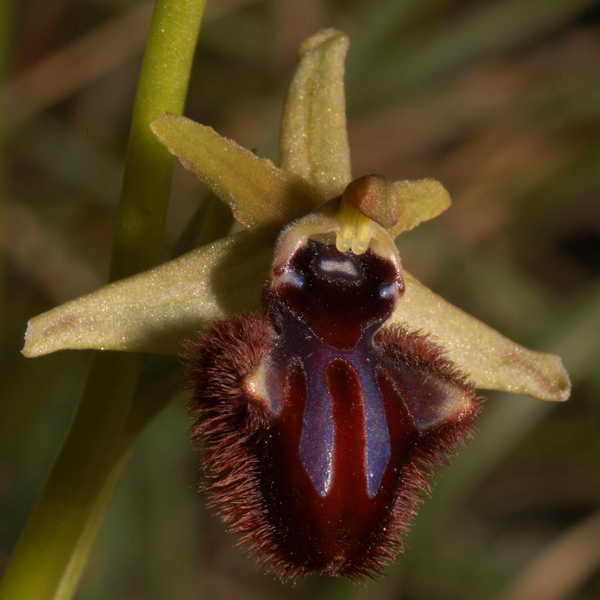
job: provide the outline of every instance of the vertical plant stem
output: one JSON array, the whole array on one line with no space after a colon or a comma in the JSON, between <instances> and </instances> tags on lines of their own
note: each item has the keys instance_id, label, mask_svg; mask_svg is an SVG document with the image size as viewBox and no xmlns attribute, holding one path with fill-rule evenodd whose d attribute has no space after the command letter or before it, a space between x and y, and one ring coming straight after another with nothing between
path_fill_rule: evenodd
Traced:
<instances>
[{"instance_id":1,"label":"vertical plant stem","mask_svg":"<svg viewBox=\"0 0 600 600\"><path fill-rule=\"evenodd\" d=\"M159 0L156 6L141 73L133 116L128 148L111 269L111 279L118 279L149 268L159 261L162 248L162 241L174 158L151 132L149 124L166 112L181 114L183 110L193 55L206 0Z\"/></svg>"},{"instance_id":2,"label":"vertical plant stem","mask_svg":"<svg viewBox=\"0 0 600 600\"><path fill-rule=\"evenodd\" d=\"M74 593L97 531L117 483L131 453L135 439L123 435L140 368L140 356L114 353L95 355L78 409L66 438L6 570L0 589L1 600L68 600ZM173 161L168 153L154 138L149 129L149 123L166 112L182 113L195 46L206 0L157 0L140 76L129 140L111 268L111 279L117 279L151 267L159 261L169 194Z\"/></svg>"}]
</instances>

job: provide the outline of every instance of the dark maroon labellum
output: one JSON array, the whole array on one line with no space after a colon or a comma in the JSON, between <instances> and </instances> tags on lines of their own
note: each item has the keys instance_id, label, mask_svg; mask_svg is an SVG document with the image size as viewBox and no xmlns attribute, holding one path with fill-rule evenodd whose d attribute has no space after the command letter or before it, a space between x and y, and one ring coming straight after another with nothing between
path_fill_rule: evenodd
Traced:
<instances>
[{"instance_id":1,"label":"dark maroon labellum","mask_svg":"<svg viewBox=\"0 0 600 600\"><path fill-rule=\"evenodd\" d=\"M311 239L283 263L275 265L265 288L266 318L251 316L217 324L199 343L191 345L190 374L193 390L189 408L197 419L192 435L205 445L206 486L223 518L270 570L282 577L318 572L355 579L379 573L401 547L401 538L416 510L433 466L453 454L456 445L469 435L481 403L473 388L427 337L395 327L384 328L405 288L396 263L369 250L361 255L340 252L334 247Z\"/></svg>"}]
</instances>

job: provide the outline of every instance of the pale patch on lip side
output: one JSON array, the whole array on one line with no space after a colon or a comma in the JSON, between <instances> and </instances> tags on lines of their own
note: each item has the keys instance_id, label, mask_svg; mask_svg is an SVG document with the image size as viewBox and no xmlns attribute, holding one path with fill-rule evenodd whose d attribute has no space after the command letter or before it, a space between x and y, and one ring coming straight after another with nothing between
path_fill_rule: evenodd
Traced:
<instances>
[{"instance_id":1,"label":"pale patch on lip side","mask_svg":"<svg viewBox=\"0 0 600 600\"><path fill-rule=\"evenodd\" d=\"M427 419L416 419L415 424L420 431L426 431L436 427L442 423L453 420L460 422L465 415L469 415L474 408L474 403L471 397L465 396L464 391L452 384L441 384L441 392L444 397L444 402L436 406Z\"/></svg>"},{"instance_id":2,"label":"pale patch on lip side","mask_svg":"<svg viewBox=\"0 0 600 600\"><path fill-rule=\"evenodd\" d=\"M286 284L294 287L301 288L304 282L302 276L294 271L290 269L283 269L281 273L282 274L274 273L272 277L273 285L275 287Z\"/></svg>"},{"instance_id":3,"label":"pale patch on lip side","mask_svg":"<svg viewBox=\"0 0 600 600\"><path fill-rule=\"evenodd\" d=\"M268 360L262 360L259 365L255 368L243 378L242 387L244 391L251 399L264 408L271 414L276 414L278 411L278 407L275 407L272 397L268 390L269 386L268 380L269 378L269 371Z\"/></svg>"}]
</instances>

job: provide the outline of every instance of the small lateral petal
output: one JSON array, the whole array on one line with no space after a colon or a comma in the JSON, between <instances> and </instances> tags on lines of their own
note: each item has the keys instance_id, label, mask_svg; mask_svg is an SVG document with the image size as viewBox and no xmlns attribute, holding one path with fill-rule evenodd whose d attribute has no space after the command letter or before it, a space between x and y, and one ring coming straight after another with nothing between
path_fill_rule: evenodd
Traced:
<instances>
[{"instance_id":1,"label":"small lateral petal","mask_svg":"<svg viewBox=\"0 0 600 600\"><path fill-rule=\"evenodd\" d=\"M341 194L351 179L350 153L347 134L344 86L344 63L349 44L348 37L343 33L330 28L319 32L304 42L298 52L298 67L287 94L281 125L279 162L282 168L301 176L312 184L329 199Z\"/></svg>"},{"instance_id":2,"label":"small lateral petal","mask_svg":"<svg viewBox=\"0 0 600 600\"><path fill-rule=\"evenodd\" d=\"M430 178L420 180L408 181L398 181L393 183L393 193L399 206L400 216L396 224L388 230L389 235L394 238L402 232L411 230L421 223L434 218L449 208L451 201L449 193L442 184L435 180Z\"/></svg>"},{"instance_id":3,"label":"small lateral petal","mask_svg":"<svg viewBox=\"0 0 600 600\"><path fill-rule=\"evenodd\" d=\"M269 160L256 157L253 153L234 142L217 134L212 128L201 125L179 115L167 114L151 123L152 130L172 153L179 158L184 167L190 170L222 200L230 206L234 216L249 230L271 238L285 225L312 210L325 200L317 190L300 176L277 167Z\"/></svg>"},{"instance_id":4,"label":"small lateral petal","mask_svg":"<svg viewBox=\"0 0 600 600\"><path fill-rule=\"evenodd\" d=\"M412 275L403 271L406 287L405 294L398 303L395 311L388 323L394 323L432 335L434 341L444 348L448 357L462 371L467 373L477 388L497 390L526 395L542 400L563 401L568 398L570 391L570 381L559 357L553 354L529 350L510 340L488 326L449 303L418 282Z\"/></svg>"},{"instance_id":5,"label":"small lateral petal","mask_svg":"<svg viewBox=\"0 0 600 600\"><path fill-rule=\"evenodd\" d=\"M369 174L352 181L346 188L343 195L343 200L351 207L357 210L370 219L376 222L385 229L390 229L397 224L401 216L401 206L396 193L396 184L385 177L381 175Z\"/></svg>"},{"instance_id":6,"label":"small lateral petal","mask_svg":"<svg viewBox=\"0 0 600 600\"><path fill-rule=\"evenodd\" d=\"M260 310L261 290L272 259L272 250L250 234L244 232L222 239L137 275L107 285L85 296L72 300L34 318L29 322L23 354L28 357L34 357L65 349L90 349L179 354L182 349L181 342L213 322L239 312Z\"/></svg>"}]
</instances>

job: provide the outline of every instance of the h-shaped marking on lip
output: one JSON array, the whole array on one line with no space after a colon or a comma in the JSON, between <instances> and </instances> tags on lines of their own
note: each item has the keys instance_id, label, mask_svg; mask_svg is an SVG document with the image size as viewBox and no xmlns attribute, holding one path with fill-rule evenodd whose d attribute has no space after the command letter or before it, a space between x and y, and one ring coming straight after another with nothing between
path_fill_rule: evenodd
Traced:
<instances>
[{"instance_id":1,"label":"h-shaped marking on lip","mask_svg":"<svg viewBox=\"0 0 600 600\"><path fill-rule=\"evenodd\" d=\"M321 498L327 496L332 486L335 468L336 444L336 429L339 425L334 422L332 408L333 402L344 402L345 399L334 398L325 376L328 365L335 360L342 360L354 371L360 384L359 399L363 407L364 447L364 460L363 465L368 497L374 497L380 485L391 453L389 433L387 425L383 400L375 380L375 361L364 361L363 357L353 357L347 353L339 353L327 352L331 355L321 363L325 365L325 369L312 369L304 362L304 368L307 375L307 402L303 419L300 452L301 459L314 486Z\"/></svg>"}]
</instances>

